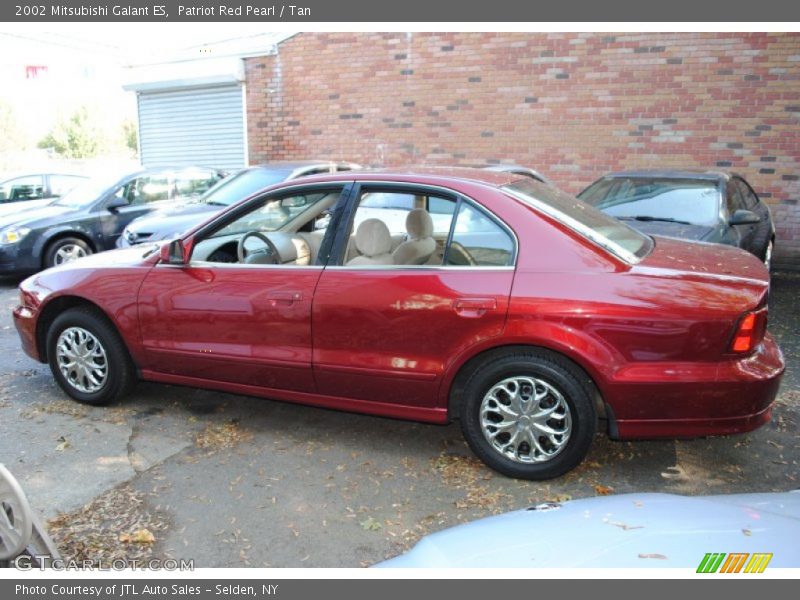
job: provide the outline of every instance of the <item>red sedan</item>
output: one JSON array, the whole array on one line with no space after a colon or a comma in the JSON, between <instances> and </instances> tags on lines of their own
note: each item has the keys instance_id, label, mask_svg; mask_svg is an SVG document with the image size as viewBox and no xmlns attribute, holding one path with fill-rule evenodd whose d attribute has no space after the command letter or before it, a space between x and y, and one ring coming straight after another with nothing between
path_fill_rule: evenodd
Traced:
<instances>
[{"instance_id":1,"label":"red sedan","mask_svg":"<svg viewBox=\"0 0 800 600\"><path fill-rule=\"evenodd\" d=\"M542 182L511 174L455 169L363 173L321 176L280 184L243 201L171 243L100 253L24 280L14 318L26 353L50 366L59 386L77 401L100 405L121 398L138 378L438 424L458 419L471 449L492 468L513 477L540 479L558 476L575 467L587 453L598 427L617 439L700 436L750 431L767 422L784 367L781 352L766 330L769 276L762 262L740 249L647 236Z\"/></svg>"}]
</instances>

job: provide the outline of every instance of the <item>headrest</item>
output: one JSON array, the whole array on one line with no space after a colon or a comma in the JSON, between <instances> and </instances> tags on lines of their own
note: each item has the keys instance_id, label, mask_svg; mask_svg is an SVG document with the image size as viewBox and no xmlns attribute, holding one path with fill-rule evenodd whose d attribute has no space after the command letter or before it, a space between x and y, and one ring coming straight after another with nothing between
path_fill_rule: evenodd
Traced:
<instances>
[{"instance_id":1,"label":"headrest","mask_svg":"<svg viewBox=\"0 0 800 600\"><path fill-rule=\"evenodd\" d=\"M356 248L362 255L370 257L376 256L390 252L392 244L391 235L388 228L384 222L378 219L372 218L364 221L358 226L355 238Z\"/></svg>"},{"instance_id":2,"label":"headrest","mask_svg":"<svg viewBox=\"0 0 800 600\"><path fill-rule=\"evenodd\" d=\"M406 221L406 229L408 234L411 239L422 239L431 237L433 233L433 221L429 213L423 209L414 209L408 213Z\"/></svg>"}]
</instances>

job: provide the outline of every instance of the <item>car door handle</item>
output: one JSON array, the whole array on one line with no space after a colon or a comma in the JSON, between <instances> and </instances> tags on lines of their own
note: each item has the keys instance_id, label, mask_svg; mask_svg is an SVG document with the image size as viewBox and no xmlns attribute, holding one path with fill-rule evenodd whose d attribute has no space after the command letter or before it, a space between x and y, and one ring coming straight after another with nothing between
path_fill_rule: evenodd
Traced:
<instances>
[{"instance_id":1,"label":"car door handle","mask_svg":"<svg viewBox=\"0 0 800 600\"><path fill-rule=\"evenodd\" d=\"M483 316L489 310L495 310L498 306L495 298L459 298L453 301L453 307L456 313L460 316L468 318L475 318Z\"/></svg>"},{"instance_id":2,"label":"car door handle","mask_svg":"<svg viewBox=\"0 0 800 600\"><path fill-rule=\"evenodd\" d=\"M270 305L275 306L279 304L289 304L289 305L302 300L302 293L299 291L274 291L267 294Z\"/></svg>"}]
</instances>

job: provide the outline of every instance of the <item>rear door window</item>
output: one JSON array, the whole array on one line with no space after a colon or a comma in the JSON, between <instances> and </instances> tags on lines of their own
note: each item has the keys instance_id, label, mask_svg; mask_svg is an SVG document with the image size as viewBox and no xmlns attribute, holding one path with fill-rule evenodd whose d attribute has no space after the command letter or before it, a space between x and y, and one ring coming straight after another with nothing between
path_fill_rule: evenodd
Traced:
<instances>
[{"instance_id":1,"label":"rear door window","mask_svg":"<svg viewBox=\"0 0 800 600\"><path fill-rule=\"evenodd\" d=\"M419 209L427 211L433 224L433 231L431 235L435 242L435 248L432 254L425 260L424 265L442 265L446 246L451 229L456 209L456 201L445 197L431 195L425 190L384 190L368 187L362 191L353 220L353 224L345 251L345 265L359 254L355 241L355 234L362 223L370 219L377 219L385 224L392 238L392 251L396 250L399 245L410 239L407 229L407 217L412 210ZM408 266L407 262L400 265Z\"/></svg>"},{"instance_id":2,"label":"rear door window","mask_svg":"<svg viewBox=\"0 0 800 600\"><path fill-rule=\"evenodd\" d=\"M125 198L129 205L140 205L169 199L171 188L170 178L165 174L162 175L147 175L138 177L128 182L119 188L115 194L118 197Z\"/></svg>"},{"instance_id":3,"label":"rear door window","mask_svg":"<svg viewBox=\"0 0 800 600\"><path fill-rule=\"evenodd\" d=\"M32 176L20 177L3 182L0 186L0 203L42 199L45 195L45 189L42 176Z\"/></svg>"},{"instance_id":4,"label":"rear door window","mask_svg":"<svg viewBox=\"0 0 800 600\"><path fill-rule=\"evenodd\" d=\"M452 237L445 254L445 264L449 266L483 266L500 267L513 265L515 246L514 241L510 234L486 214L466 202L462 201L459 206Z\"/></svg>"}]
</instances>

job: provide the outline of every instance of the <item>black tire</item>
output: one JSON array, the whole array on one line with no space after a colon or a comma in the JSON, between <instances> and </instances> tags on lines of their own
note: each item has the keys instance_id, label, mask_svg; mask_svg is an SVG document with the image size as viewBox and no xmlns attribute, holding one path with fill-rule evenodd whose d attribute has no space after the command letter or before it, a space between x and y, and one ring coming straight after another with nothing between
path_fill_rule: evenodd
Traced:
<instances>
[{"instance_id":1,"label":"black tire","mask_svg":"<svg viewBox=\"0 0 800 600\"><path fill-rule=\"evenodd\" d=\"M47 333L46 347L49 366L59 386L71 397L80 402L92 405L104 405L115 401L127 394L133 386L136 380L134 365L120 336L112 324L98 311L90 307L79 307L66 310L54 320ZM69 329L82 330L89 333L99 342L101 351L104 351L105 377L98 389L81 390L61 372L57 346L60 335Z\"/></svg>"},{"instance_id":2,"label":"black tire","mask_svg":"<svg viewBox=\"0 0 800 600\"><path fill-rule=\"evenodd\" d=\"M77 249L87 256L93 254L91 247L82 239L74 237L63 237L51 242L45 253L44 260L44 267L49 268L63 263L59 262L58 255L61 250L72 247Z\"/></svg>"},{"instance_id":3,"label":"black tire","mask_svg":"<svg viewBox=\"0 0 800 600\"><path fill-rule=\"evenodd\" d=\"M559 355L545 350L530 349L501 355L478 367L466 382L460 407L460 421L463 435L473 452L491 468L509 477L532 480L543 480L561 476L576 467L584 458L588 452L597 429L597 413L594 405L592 384L585 373L570 361ZM564 443L559 452L541 462L519 462L505 455L491 444L482 431L481 422L481 405L488 393L499 383L515 377L531 377L543 382L559 393L569 412L571 430L566 438L559 436ZM522 444L523 457L531 458L535 453L528 441ZM549 394L543 401L558 405L557 394ZM551 445L544 449L553 451L557 446ZM498 436L499 443L503 444L506 440ZM544 439L544 445L553 443ZM525 447L530 451L524 455ZM564 427L566 420L559 423Z\"/></svg>"}]
</instances>

